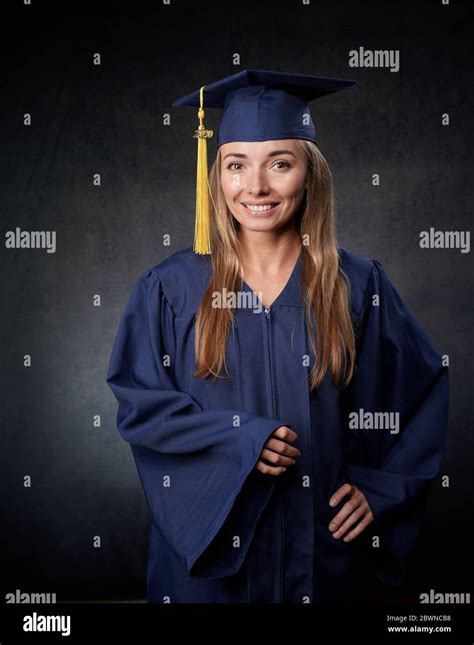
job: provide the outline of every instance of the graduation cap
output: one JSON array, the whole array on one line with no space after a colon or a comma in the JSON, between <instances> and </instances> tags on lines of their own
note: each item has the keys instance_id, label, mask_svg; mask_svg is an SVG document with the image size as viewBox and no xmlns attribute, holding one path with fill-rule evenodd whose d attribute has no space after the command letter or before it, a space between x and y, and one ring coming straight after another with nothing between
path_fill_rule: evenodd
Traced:
<instances>
[{"instance_id":1,"label":"graduation cap","mask_svg":"<svg viewBox=\"0 0 474 645\"><path fill-rule=\"evenodd\" d=\"M316 132L307 102L355 85L356 81L352 80L264 70L243 70L205 86L171 103L175 107L198 107L199 125L194 135L198 140L196 195L196 213L194 251L199 254L211 254L209 209L208 198L209 194L206 139L213 137L213 131L206 128L203 122L205 116L204 107L224 109L218 135L217 146L234 141L261 141L287 139L304 139L316 143Z\"/></svg>"}]
</instances>

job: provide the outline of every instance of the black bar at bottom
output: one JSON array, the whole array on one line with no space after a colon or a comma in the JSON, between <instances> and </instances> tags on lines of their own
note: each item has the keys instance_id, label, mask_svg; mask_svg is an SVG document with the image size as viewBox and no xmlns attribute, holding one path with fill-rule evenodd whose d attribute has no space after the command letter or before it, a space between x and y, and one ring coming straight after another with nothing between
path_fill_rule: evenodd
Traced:
<instances>
[{"instance_id":1,"label":"black bar at bottom","mask_svg":"<svg viewBox=\"0 0 474 645\"><path fill-rule=\"evenodd\" d=\"M197 640L286 640L290 641L320 638L328 640L389 640L395 642L474 642L474 631L471 605L438 604L434 605L369 605L239 604L104 604L79 604L59 602L53 605L28 604L4 605L0 606L0 643L40 641L54 643L106 641L158 642L188 639L191 643ZM50 631L42 631L49 626Z\"/></svg>"}]
</instances>

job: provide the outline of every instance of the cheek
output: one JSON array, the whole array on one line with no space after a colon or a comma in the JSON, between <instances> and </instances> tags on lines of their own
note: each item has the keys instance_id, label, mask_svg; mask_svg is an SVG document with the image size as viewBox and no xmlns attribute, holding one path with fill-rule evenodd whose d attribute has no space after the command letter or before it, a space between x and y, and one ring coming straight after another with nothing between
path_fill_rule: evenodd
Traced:
<instances>
[{"instance_id":1,"label":"cheek","mask_svg":"<svg viewBox=\"0 0 474 645\"><path fill-rule=\"evenodd\" d=\"M227 197L231 197L237 193L238 193L241 188L241 180L240 175L229 175L221 177L221 187L224 193Z\"/></svg>"},{"instance_id":2,"label":"cheek","mask_svg":"<svg viewBox=\"0 0 474 645\"><path fill-rule=\"evenodd\" d=\"M289 199L295 198L295 199L299 198L304 189L304 176L296 175L286 175L281 177L275 178L274 182L272 182L274 187L282 197Z\"/></svg>"}]
</instances>

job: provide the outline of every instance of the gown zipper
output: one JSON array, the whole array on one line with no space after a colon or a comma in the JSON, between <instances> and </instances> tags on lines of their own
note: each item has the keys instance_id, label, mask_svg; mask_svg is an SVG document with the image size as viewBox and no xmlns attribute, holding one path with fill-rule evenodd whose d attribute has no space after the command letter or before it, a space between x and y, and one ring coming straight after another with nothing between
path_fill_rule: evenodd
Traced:
<instances>
[{"instance_id":1,"label":"gown zipper","mask_svg":"<svg viewBox=\"0 0 474 645\"><path fill-rule=\"evenodd\" d=\"M265 317L266 319L267 339L268 353L270 372L270 381L272 405L272 413L274 420L276 417L276 408L273 383L273 365L271 353L271 336L270 327L272 320L272 315L271 306L268 308L264 308ZM279 598L276 602L283 602L283 575L284 553L285 546L284 531L283 497L281 497L281 502L279 505L279 511L281 527L282 542L280 556L280 566L279 575L280 579L279 584Z\"/></svg>"},{"instance_id":2,"label":"gown zipper","mask_svg":"<svg viewBox=\"0 0 474 645\"><path fill-rule=\"evenodd\" d=\"M273 379L273 367L271 354L270 325L272 320L272 316L271 307L264 309L267 325L266 324L267 332L268 354L269 359L270 375L270 379L272 402L272 410L273 418L276 418L276 409L274 396Z\"/></svg>"}]
</instances>

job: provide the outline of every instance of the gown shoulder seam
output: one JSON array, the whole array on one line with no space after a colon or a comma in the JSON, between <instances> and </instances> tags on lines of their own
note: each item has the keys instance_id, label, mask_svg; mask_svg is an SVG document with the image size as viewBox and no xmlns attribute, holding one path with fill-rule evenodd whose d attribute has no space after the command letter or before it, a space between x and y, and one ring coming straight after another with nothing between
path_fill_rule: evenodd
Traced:
<instances>
[{"instance_id":1,"label":"gown shoulder seam","mask_svg":"<svg viewBox=\"0 0 474 645\"><path fill-rule=\"evenodd\" d=\"M158 288L162 293L164 301L171 311L176 318L177 313L171 303L167 294L165 288L162 277L159 270L159 265L156 265L146 270L142 275L142 278L148 280L152 275L158 282Z\"/></svg>"}]
</instances>

